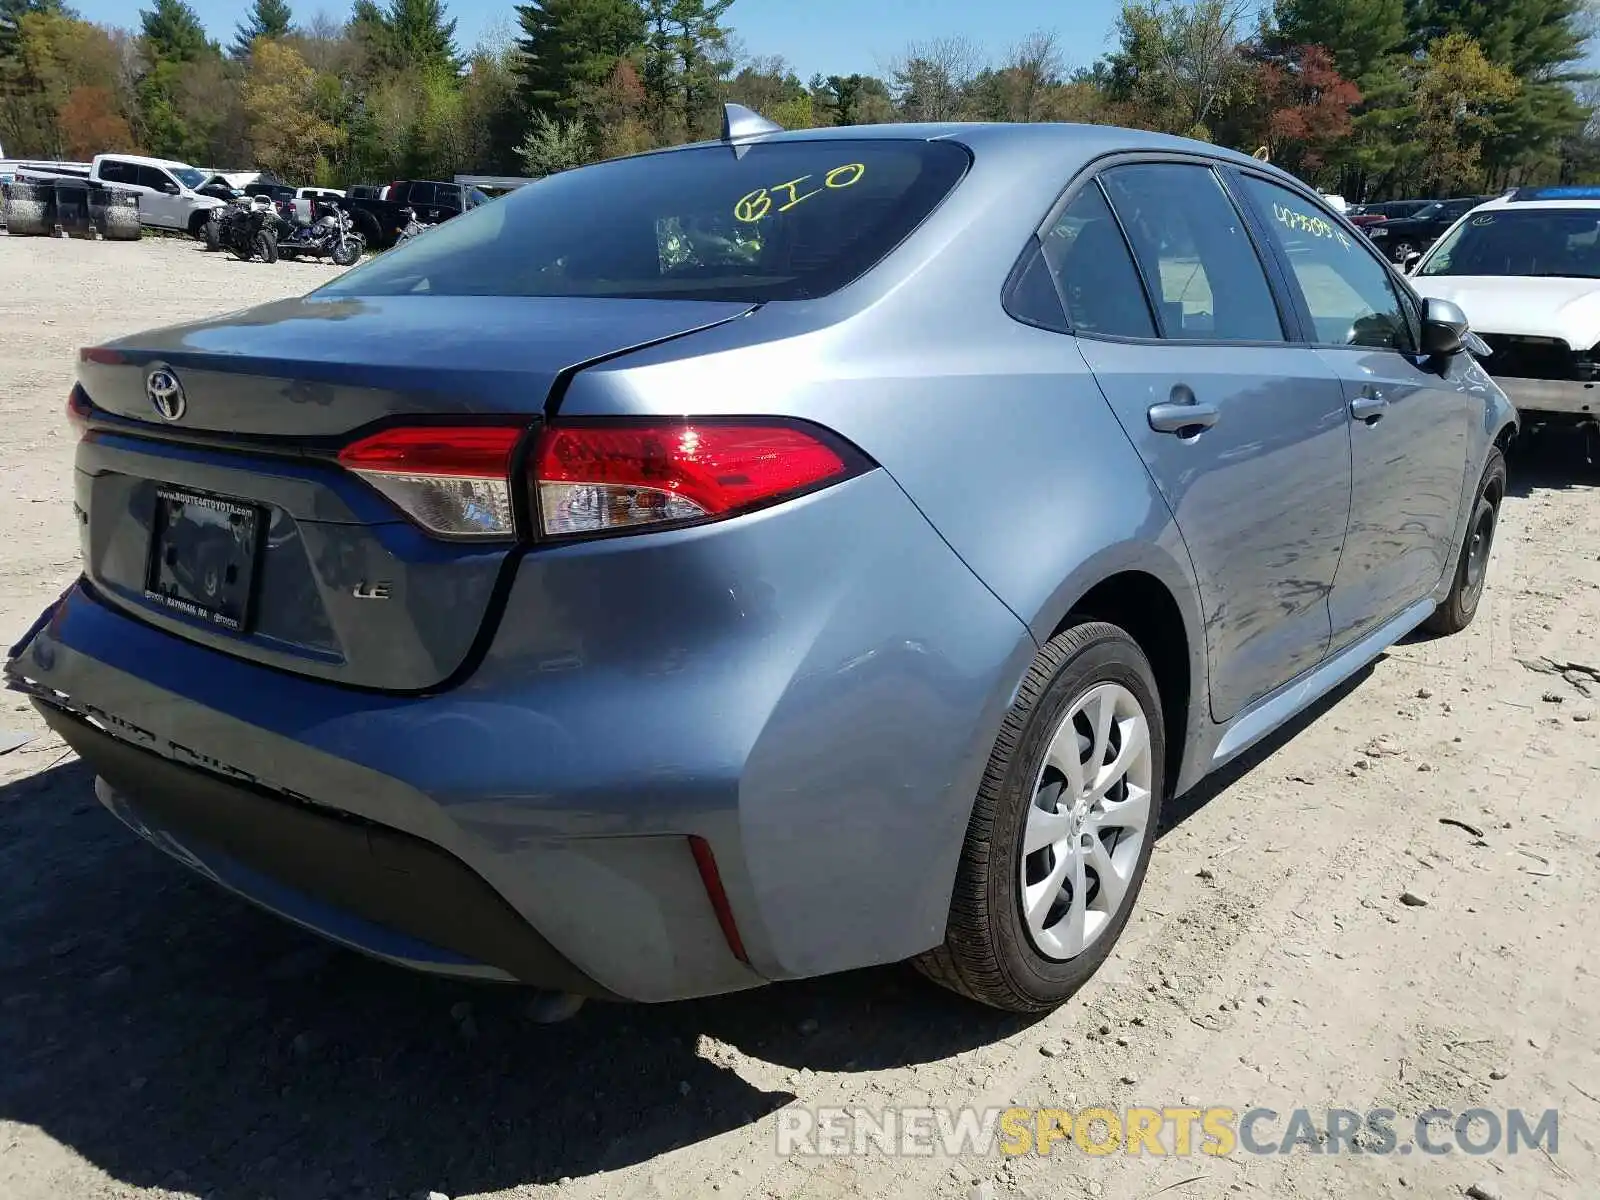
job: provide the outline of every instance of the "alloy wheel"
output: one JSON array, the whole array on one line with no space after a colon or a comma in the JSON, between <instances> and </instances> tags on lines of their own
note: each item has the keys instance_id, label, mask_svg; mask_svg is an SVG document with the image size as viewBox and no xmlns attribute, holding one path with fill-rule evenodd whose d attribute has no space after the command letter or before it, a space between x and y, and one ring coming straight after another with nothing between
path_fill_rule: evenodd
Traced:
<instances>
[{"instance_id":1,"label":"alloy wheel","mask_svg":"<svg viewBox=\"0 0 1600 1200\"><path fill-rule=\"evenodd\" d=\"M1039 953L1056 960L1073 959L1094 944L1109 928L1128 898L1149 827L1153 774L1148 717L1132 692L1117 683L1098 683L1073 701L1054 733L1039 772L1024 829L1019 898L1025 925Z\"/></svg>"}]
</instances>

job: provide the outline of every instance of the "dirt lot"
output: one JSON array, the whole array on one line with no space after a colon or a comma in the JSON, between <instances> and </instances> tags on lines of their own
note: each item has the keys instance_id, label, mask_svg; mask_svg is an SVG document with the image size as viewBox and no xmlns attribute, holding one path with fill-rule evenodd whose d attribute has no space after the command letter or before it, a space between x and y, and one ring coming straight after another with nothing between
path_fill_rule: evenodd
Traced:
<instances>
[{"instance_id":1,"label":"dirt lot","mask_svg":"<svg viewBox=\"0 0 1600 1200\"><path fill-rule=\"evenodd\" d=\"M128 835L94 804L85 770L45 736L0 760L0 1198L208 1196L224 1200L493 1195L774 1198L889 1197L1449 1197L1594 1197L1600 1171L1600 930L1592 905L1600 876L1600 676L1549 664L1600 664L1600 473L1569 446L1546 443L1518 452L1485 609L1460 638L1400 645L1326 706L1171 813L1136 920L1112 962L1072 1004L1041 1022L1014 1020L960 1004L895 968L708 1002L649 1009L593 1006L560 1027L532 1023L521 995L424 980L330 949L212 890ZM63 404L79 344L303 290L330 275L324 266L242 264L173 240L118 246L0 238L0 403L5 417L0 633L9 642L76 571ZM809 1158L776 1154L778 1111L792 1105L1009 1104L1205 1105L1399 1110L1399 1125L1427 1108L1560 1110L1558 1151L1489 1155L1091 1156L1066 1145L1045 1158ZM43 725L10 695L0 727L38 731Z\"/></svg>"}]
</instances>

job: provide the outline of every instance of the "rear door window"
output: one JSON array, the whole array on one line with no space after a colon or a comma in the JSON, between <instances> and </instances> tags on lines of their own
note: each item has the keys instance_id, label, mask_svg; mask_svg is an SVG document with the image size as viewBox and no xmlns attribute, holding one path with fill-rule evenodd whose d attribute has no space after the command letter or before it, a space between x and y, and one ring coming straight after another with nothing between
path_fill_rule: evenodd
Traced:
<instances>
[{"instance_id":1,"label":"rear door window","mask_svg":"<svg viewBox=\"0 0 1600 1200\"><path fill-rule=\"evenodd\" d=\"M412 183L406 190L403 199L404 203L415 206L426 206L433 205L436 200L436 189L433 183Z\"/></svg>"},{"instance_id":2,"label":"rear door window","mask_svg":"<svg viewBox=\"0 0 1600 1200\"><path fill-rule=\"evenodd\" d=\"M631 297L758 301L805 299L827 294L857 279L897 246L961 180L971 159L964 147L949 141L821 139L756 143L740 149L714 144L617 160L556 174L448 222L429 234L342 276L321 293L351 295L423 294Z\"/></svg>"},{"instance_id":3,"label":"rear door window","mask_svg":"<svg viewBox=\"0 0 1600 1200\"><path fill-rule=\"evenodd\" d=\"M1101 177L1106 193L1128 237L1155 304L1161 335L1170 339L1284 342L1284 329L1266 274L1242 219L1212 168L1196 164L1153 163L1110 168Z\"/></svg>"},{"instance_id":4,"label":"rear door window","mask_svg":"<svg viewBox=\"0 0 1600 1200\"><path fill-rule=\"evenodd\" d=\"M103 182L130 185L138 184L137 168L132 164L117 160L108 159L101 162L99 172L100 177Z\"/></svg>"}]
</instances>

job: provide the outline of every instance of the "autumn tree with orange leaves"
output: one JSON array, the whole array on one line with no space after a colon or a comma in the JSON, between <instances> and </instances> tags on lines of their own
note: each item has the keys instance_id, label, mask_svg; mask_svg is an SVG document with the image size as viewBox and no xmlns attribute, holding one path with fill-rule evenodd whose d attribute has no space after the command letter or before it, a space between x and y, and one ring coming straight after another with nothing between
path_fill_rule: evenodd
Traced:
<instances>
[{"instance_id":1,"label":"autumn tree with orange leaves","mask_svg":"<svg viewBox=\"0 0 1600 1200\"><path fill-rule=\"evenodd\" d=\"M1259 62L1254 84L1262 115L1264 144L1269 148L1272 160L1285 168L1309 176L1315 175L1353 131L1353 112L1362 99L1359 87L1339 74L1328 51L1320 46L1299 46L1279 60Z\"/></svg>"}]
</instances>

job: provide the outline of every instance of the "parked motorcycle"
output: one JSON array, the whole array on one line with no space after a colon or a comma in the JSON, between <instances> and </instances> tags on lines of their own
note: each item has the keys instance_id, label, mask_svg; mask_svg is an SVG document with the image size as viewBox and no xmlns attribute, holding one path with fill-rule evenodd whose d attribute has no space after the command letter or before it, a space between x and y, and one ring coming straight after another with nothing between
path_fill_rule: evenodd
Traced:
<instances>
[{"instance_id":1,"label":"parked motorcycle","mask_svg":"<svg viewBox=\"0 0 1600 1200\"><path fill-rule=\"evenodd\" d=\"M213 211L204 229L204 238L207 249L213 251L227 250L245 262L256 256L270 264L278 259L276 240L277 215L270 203L262 203L250 198L242 198Z\"/></svg>"},{"instance_id":2,"label":"parked motorcycle","mask_svg":"<svg viewBox=\"0 0 1600 1200\"><path fill-rule=\"evenodd\" d=\"M348 267L359 259L365 248L365 239L354 231L349 213L337 204L313 203L313 220L306 224L295 224L286 232L280 233L276 243L279 257L289 260L302 256L329 257L337 266Z\"/></svg>"},{"instance_id":3,"label":"parked motorcycle","mask_svg":"<svg viewBox=\"0 0 1600 1200\"><path fill-rule=\"evenodd\" d=\"M394 242L395 246L401 245L433 227L433 224L425 224L418 221L414 210L408 206L400 211L403 224Z\"/></svg>"}]
</instances>

